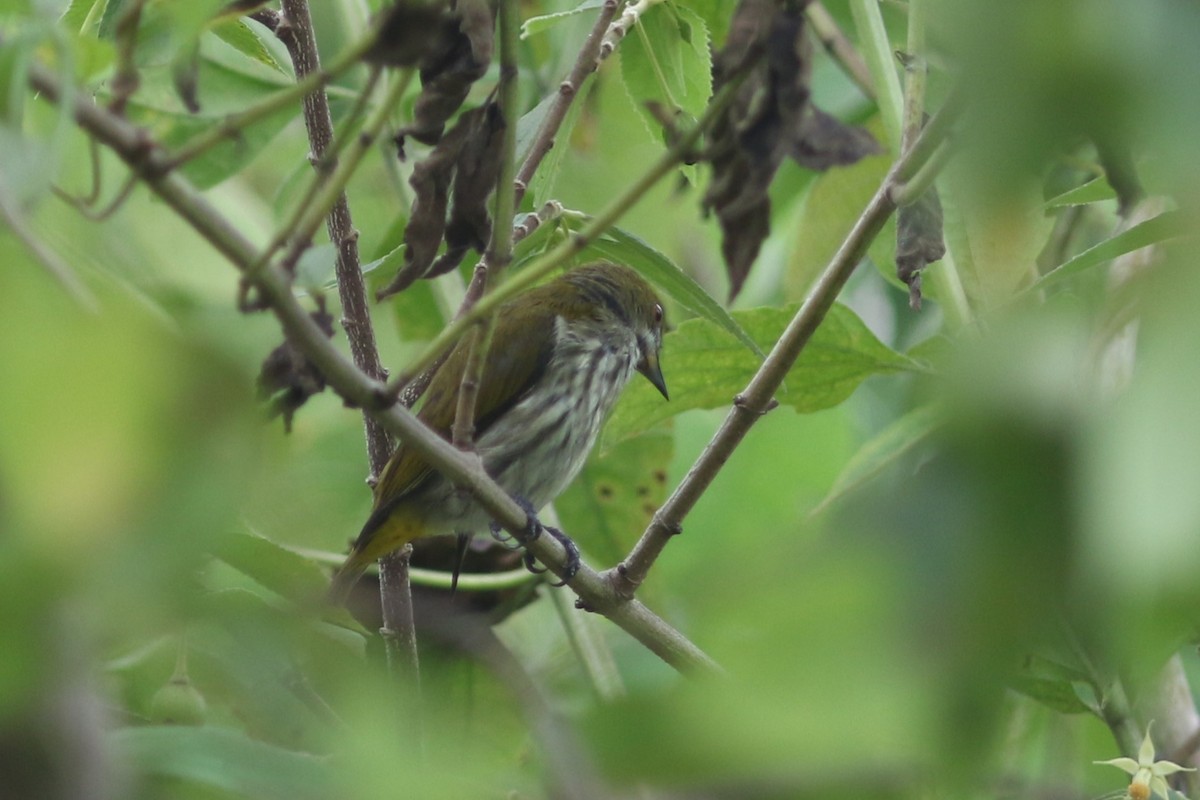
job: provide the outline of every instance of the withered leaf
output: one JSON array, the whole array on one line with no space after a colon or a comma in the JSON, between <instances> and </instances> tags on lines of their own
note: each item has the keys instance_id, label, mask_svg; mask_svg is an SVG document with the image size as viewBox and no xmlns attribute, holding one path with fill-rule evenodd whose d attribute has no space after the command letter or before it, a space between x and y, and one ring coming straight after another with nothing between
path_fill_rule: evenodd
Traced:
<instances>
[{"instance_id":1,"label":"withered leaf","mask_svg":"<svg viewBox=\"0 0 1200 800\"><path fill-rule=\"evenodd\" d=\"M451 6L451 15L446 17L431 36L432 42L419 62L422 91L415 104L412 123L400 131L397 138L402 148L404 140L408 135L425 144L434 144L441 138L446 121L462 105L473 83L485 74L492 58L495 23L495 10L489 0L455 0Z\"/></svg>"},{"instance_id":2,"label":"withered leaf","mask_svg":"<svg viewBox=\"0 0 1200 800\"><path fill-rule=\"evenodd\" d=\"M420 65L434 47L443 37L443 31L449 31L451 36L458 26L444 0L398 0L382 12L378 22L379 30L377 40L364 57L367 62L398 67L411 67Z\"/></svg>"},{"instance_id":3,"label":"withered leaf","mask_svg":"<svg viewBox=\"0 0 1200 800\"><path fill-rule=\"evenodd\" d=\"M792 143L791 157L801 166L816 171L823 171L831 167L850 165L869 155L882 151L880 145L866 129L844 123L810 103L801 121L799 133Z\"/></svg>"},{"instance_id":4,"label":"withered leaf","mask_svg":"<svg viewBox=\"0 0 1200 800\"><path fill-rule=\"evenodd\" d=\"M259 399L270 400L270 417L282 415L286 431L290 432L292 420L296 411L312 396L324 390L326 383L324 376L299 348L286 338L284 342L275 348L264 360L257 380ZM323 306L310 314L325 335L331 338L334 334L333 317L327 313Z\"/></svg>"},{"instance_id":5,"label":"withered leaf","mask_svg":"<svg viewBox=\"0 0 1200 800\"><path fill-rule=\"evenodd\" d=\"M942 258L946 251L943 236L943 214L936 188L931 186L914 202L899 208L897 218L897 234L896 259L897 277L909 286L910 306L919 311L921 303L921 271L929 264Z\"/></svg>"},{"instance_id":6,"label":"withered leaf","mask_svg":"<svg viewBox=\"0 0 1200 800\"><path fill-rule=\"evenodd\" d=\"M733 298L739 291L769 231L770 205L767 191L783 159L789 156L810 170L851 163L879 148L868 132L841 123L812 105L809 88L813 48L806 34L804 10L809 0L741 0L731 21L727 44L714 58L714 92L749 69L730 107L714 122L709 149L713 176L703 202L705 210L715 210L723 232L722 247Z\"/></svg>"},{"instance_id":7,"label":"withered leaf","mask_svg":"<svg viewBox=\"0 0 1200 800\"><path fill-rule=\"evenodd\" d=\"M434 277L448 272L458 267L469 249L484 252L491 234L491 221L488 211L488 199L494 190L499 174L504 127L504 119L496 102L490 102L484 106L471 112L470 126L456 168L449 217L445 231L446 251L430 268L425 277Z\"/></svg>"},{"instance_id":8,"label":"withered leaf","mask_svg":"<svg viewBox=\"0 0 1200 800\"><path fill-rule=\"evenodd\" d=\"M410 182L416 196L405 235L405 262L393 280L376 295L381 300L406 288L418 279L434 277L456 268L470 248L483 252L490 235L491 224L486 205L498 177L504 121L497 104L490 101L484 105L461 114L455 125L440 141L428 157L415 166ZM444 236L447 246L445 253L434 261Z\"/></svg>"}]
</instances>

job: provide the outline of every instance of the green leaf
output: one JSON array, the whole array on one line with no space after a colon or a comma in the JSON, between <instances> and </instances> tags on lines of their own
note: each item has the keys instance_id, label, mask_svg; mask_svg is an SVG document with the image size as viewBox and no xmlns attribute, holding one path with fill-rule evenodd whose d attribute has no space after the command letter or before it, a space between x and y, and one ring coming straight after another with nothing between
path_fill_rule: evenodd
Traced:
<instances>
[{"instance_id":1,"label":"green leaf","mask_svg":"<svg viewBox=\"0 0 1200 800\"><path fill-rule=\"evenodd\" d=\"M785 280L786 295L793 300L804 297L815 278L827 265L882 182L891 164L891 157L886 154L865 157L854 165L832 168L819 175L812 184L793 230ZM876 263L880 270L895 280L894 263L875 258ZM882 232L876 241L887 234Z\"/></svg>"},{"instance_id":2,"label":"green leaf","mask_svg":"<svg viewBox=\"0 0 1200 800\"><path fill-rule=\"evenodd\" d=\"M569 107L555 136L556 141L562 144L551 148L539 165L531 182L531 188L534 206L539 209L552 195L565 157L571 149L565 145L570 139L583 109L586 104L586 95L595 84L591 82Z\"/></svg>"},{"instance_id":3,"label":"green leaf","mask_svg":"<svg viewBox=\"0 0 1200 800\"><path fill-rule=\"evenodd\" d=\"M1116 198L1116 194L1105 178L1101 176L1046 201L1043 206L1046 210L1072 206L1082 205Z\"/></svg>"},{"instance_id":4,"label":"green leaf","mask_svg":"<svg viewBox=\"0 0 1200 800\"><path fill-rule=\"evenodd\" d=\"M708 294L700 285L663 254L638 237L614 226L588 246L587 250L595 251L605 257L630 266L637 270L692 314L715 323L736 337L760 358L766 357L764 352L722 305Z\"/></svg>"},{"instance_id":5,"label":"green leaf","mask_svg":"<svg viewBox=\"0 0 1200 800\"><path fill-rule=\"evenodd\" d=\"M727 36L729 24L737 4L737 0L688 0L688 9L701 18L710 34L711 44L714 49L718 49L724 45Z\"/></svg>"},{"instance_id":6,"label":"green leaf","mask_svg":"<svg viewBox=\"0 0 1200 800\"><path fill-rule=\"evenodd\" d=\"M1121 255L1171 239L1187 235L1189 231L1188 221L1181 210L1171 210L1137 224L1075 256L1041 277L1030 289L1037 290L1096 266L1103 264Z\"/></svg>"},{"instance_id":7,"label":"green leaf","mask_svg":"<svg viewBox=\"0 0 1200 800\"><path fill-rule=\"evenodd\" d=\"M1053 710L1065 714L1090 713L1094 710L1081 700L1073 683L1059 680L1021 676L1014 676L1010 681L1010 685L1014 690L1035 700Z\"/></svg>"},{"instance_id":8,"label":"green leaf","mask_svg":"<svg viewBox=\"0 0 1200 800\"><path fill-rule=\"evenodd\" d=\"M711 59L706 26L702 18L690 10L666 2L651 7L643 13L634 29L628 32L620 50L621 69L624 86L653 138L660 139L660 123L646 108L646 102L654 101L663 105L668 112L683 111L693 119L702 115L711 96Z\"/></svg>"},{"instance_id":9,"label":"green leaf","mask_svg":"<svg viewBox=\"0 0 1200 800\"><path fill-rule=\"evenodd\" d=\"M560 22L575 15L591 10L601 8L604 4L604 0L584 0L579 5L570 10L530 17L522 24L520 36L524 39L532 35L546 31Z\"/></svg>"},{"instance_id":10,"label":"green leaf","mask_svg":"<svg viewBox=\"0 0 1200 800\"><path fill-rule=\"evenodd\" d=\"M653 514L667 497L666 470L671 459L674 439L670 429L658 428L643 435L619 443L608 452L594 454L576 480L554 503L562 523L584 550L601 564L614 565L623 558L649 523Z\"/></svg>"},{"instance_id":11,"label":"green leaf","mask_svg":"<svg viewBox=\"0 0 1200 800\"><path fill-rule=\"evenodd\" d=\"M282 74L287 73L276 60L255 30L241 20L228 20L217 23L212 27L212 31L216 36L239 52L260 63Z\"/></svg>"},{"instance_id":12,"label":"green leaf","mask_svg":"<svg viewBox=\"0 0 1200 800\"><path fill-rule=\"evenodd\" d=\"M107 735L108 743L123 762L128 763L143 774L203 784L246 797L292 799L312 798L316 800L337 795L328 763L309 754L287 750L248 737L238 731L215 728L176 726L147 726L119 730Z\"/></svg>"},{"instance_id":13,"label":"green leaf","mask_svg":"<svg viewBox=\"0 0 1200 800\"><path fill-rule=\"evenodd\" d=\"M624 394L604 432L604 444L607 448L685 410L726 406L743 390L760 365L758 360L733 335L706 319L687 320L665 337L661 362L671 398L669 403L644 381L634 381ZM883 345L848 307L834 305L791 370L776 399L805 413L835 406L851 394L862 380L875 374L921 369L917 362ZM795 306L781 309L762 308L732 313L734 318L762 347L770 347L780 336L796 312Z\"/></svg>"},{"instance_id":14,"label":"green leaf","mask_svg":"<svg viewBox=\"0 0 1200 800\"><path fill-rule=\"evenodd\" d=\"M848 461L826 496L813 510L812 514L818 514L845 495L863 484L895 462L924 440L939 426L941 416L934 406L922 406L900 417L864 444Z\"/></svg>"},{"instance_id":15,"label":"green leaf","mask_svg":"<svg viewBox=\"0 0 1200 800\"><path fill-rule=\"evenodd\" d=\"M323 596L328 586L328 579L323 569L315 562L275 542L253 533L235 533L224 536L217 545L214 553L218 558L277 594L290 599L305 600Z\"/></svg>"}]
</instances>

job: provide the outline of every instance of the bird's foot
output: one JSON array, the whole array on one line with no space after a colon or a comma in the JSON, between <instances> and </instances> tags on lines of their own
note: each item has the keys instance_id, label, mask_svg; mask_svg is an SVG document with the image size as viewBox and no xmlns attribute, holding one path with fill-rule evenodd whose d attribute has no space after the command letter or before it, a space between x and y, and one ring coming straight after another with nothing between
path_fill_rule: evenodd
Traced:
<instances>
[{"instance_id":1,"label":"bird's foot","mask_svg":"<svg viewBox=\"0 0 1200 800\"><path fill-rule=\"evenodd\" d=\"M489 525L493 538L508 547L512 541L519 547L524 547L534 542L544 530L563 546L567 557L562 581L552 585L557 586L565 585L578 572L581 562L579 550L573 541L559 529L541 523L531 503L518 495L514 499L526 513L526 527L519 536L509 536L504 534L502 528L494 521ZM524 558L525 567L532 573L544 573L547 569L538 565L532 552L526 551Z\"/></svg>"}]
</instances>

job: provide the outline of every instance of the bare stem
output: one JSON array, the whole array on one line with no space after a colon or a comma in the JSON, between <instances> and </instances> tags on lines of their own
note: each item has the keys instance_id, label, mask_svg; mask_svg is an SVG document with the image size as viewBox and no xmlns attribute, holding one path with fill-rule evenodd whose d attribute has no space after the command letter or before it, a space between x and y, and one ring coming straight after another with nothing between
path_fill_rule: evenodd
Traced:
<instances>
[{"instance_id":1,"label":"bare stem","mask_svg":"<svg viewBox=\"0 0 1200 800\"><path fill-rule=\"evenodd\" d=\"M892 189L912 176L927 159L945 135L951 117L958 112L956 104L949 104L926 127L909 151L896 162L860 216L799 310L743 392L738 395L722 425L674 492L656 513L647 529L624 561L604 575L621 597L632 597L671 538L682 530L683 521L753 425L772 407L774 395L872 242L896 208Z\"/></svg>"},{"instance_id":2,"label":"bare stem","mask_svg":"<svg viewBox=\"0 0 1200 800\"><path fill-rule=\"evenodd\" d=\"M324 216L329 237L338 249L336 273L343 320L355 366L365 376L378 381L386 377L378 355L358 249L358 237L344 191L345 178L336 171L324 185L326 191L309 208L315 218L313 228ZM393 674L407 676L406 686L419 697L419 662L407 565L411 549L406 548L381 562L381 598L384 640ZM297 76L303 82L312 76L323 77L307 0L282 0L283 18L275 29L291 55ZM321 180L321 167L336 163L334 131L323 80L316 82L305 95L304 116L314 162L318 169L314 180ZM379 476L391 454L392 444L387 431L371 414L363 414L370 476ZM380 110L378 124L382 125L392 100L400 95L394 90ZM344 70L353 61L343 58L337 65ZM375 37L367 36L358 47L366 47ZM343 166L353 170L361 157ZM303 236L311 239L312 230Z\"/></svg>"},{"instance_id":3,"label":"bare stem","mask_svg":"<svg viewBox=\"0 0 1200 800\"><path fill-rule=\"evenodd\" d=\"M490 271L504 269L511 260L513 244L513 221L515 204L514 175L519 72L517 56L519 26L518 11L515 2L500 2L498 9L498 22L500 45L500 80L498 90L498 102L503 126L499 167L494 192L493 218L489 245L476 267L460 314L469 309L471 304L486 291ZM494 330L494 316L488 316L471 334L470 351L460 384L455 419L452 429L452 442L462 450L472 446L478 396Z\"/></svg>"},{"instance_id":4,"label":"bare stem","mask_svg":"<svg viewBox=\"0 0 1200 800\"><path fill-rule=\"evenodd\" d=\"M586 78L597 69L600 62L601 42L620 5L619 0L606 0L569 73L559 86L558 93L549 108L543 120L515 179L516 190L515 205L519 205L540 163L555 145L555 138L572 103L578 95Z\"/></svg>"},{"instance_id":5,"label":"bare stem","mask_svg":"<svg viewBox=\"0 0 1200 800\"><path fill-rule=\"evenodd\" d=\"M826 50L858 86L866 97L874 99L876 95L875 85L866 62L821 2L811 2L806 9L806 15L820 41Z\"/></svg>"}]
</instances>

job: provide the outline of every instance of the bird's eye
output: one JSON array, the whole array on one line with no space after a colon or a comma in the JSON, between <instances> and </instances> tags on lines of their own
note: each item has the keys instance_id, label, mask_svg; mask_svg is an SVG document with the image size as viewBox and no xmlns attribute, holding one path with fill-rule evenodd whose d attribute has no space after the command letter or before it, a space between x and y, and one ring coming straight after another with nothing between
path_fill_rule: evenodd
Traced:
<instances>
[{"instance_id":1,"label":"bird's eye","mask_svg":"<svg viewBox=\"0 0 1200 800\"><path fill-rule=\"evenodd\" d=\"M663 319L664 313L662 306L660 304L656 304L654 310L654 317L656 323L661 323Z\"/></svg>"}]
</instances>

